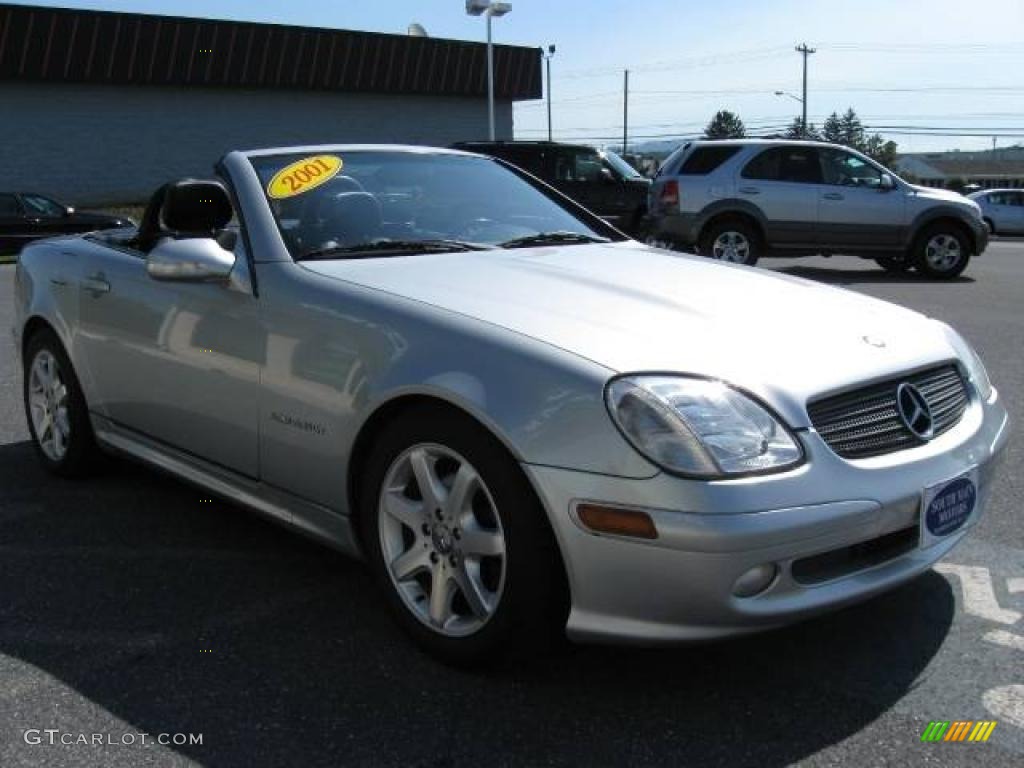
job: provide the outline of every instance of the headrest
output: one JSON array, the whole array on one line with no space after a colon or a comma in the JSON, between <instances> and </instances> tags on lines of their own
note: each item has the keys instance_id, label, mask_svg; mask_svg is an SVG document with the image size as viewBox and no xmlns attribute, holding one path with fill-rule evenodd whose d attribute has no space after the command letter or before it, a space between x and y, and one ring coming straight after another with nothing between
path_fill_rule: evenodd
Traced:
<instances>
[{"instance_id":1,"label":"headrest","mask_svg":"<svg viewBox=\"0 0 1024 768\"><path fill-rule=\"evenodd\" d=\"M366 192L357 192L353 191L334 194L323 200L320 210L321 217L326 222L339 222L344 225L367 224L379 224L382 218L382 210L379 202L374 195Z\"/></svg>"},{"instance_id":2,"label":"headrest","mask_svg":"<svg viewBox=\"0 0 1024 768\"><path fill-rule=\"evenodd\" d=\"M183 179L167 185L160 215L162 227L167 230L178 235L212 236L227 225L232 217L232 206L227 191L221 182L212 180Z\"/></svg>"},{"instance_id":3,"label":"headrest","mask_svg":"<svg viewBox=\"0 0 1024 768\"><path fill-rule=\"evenodd\" d=\"M333 192L364 191L363 185L351 176L343 175L339 175L327 182L328 189Z\"/></svg>"}]
</instances>

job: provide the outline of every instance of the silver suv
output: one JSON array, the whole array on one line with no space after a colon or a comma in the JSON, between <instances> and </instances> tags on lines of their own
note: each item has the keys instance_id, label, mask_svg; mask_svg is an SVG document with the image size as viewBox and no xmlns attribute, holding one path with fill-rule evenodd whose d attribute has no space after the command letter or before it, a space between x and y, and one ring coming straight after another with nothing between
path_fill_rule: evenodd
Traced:
<instances>
[{"instance_id":1,"label":"silver suv","mask_svg":"<svg viewBox=\"0 0 1024 768\"><path fill-rule=\"evenodd\" d=\"M687 142L665 160L652 185L645 239L651 244L688 249L719 259L752 265L762 256L840 254L871 258L888 271L903 272L913 268L932 278L954 278L964 271L971 256L984 252L989 236L978 205L957 193L911 185L861 153L836 145L821 142L765 140L725 140Z\"/></svg>"}]
</instances>

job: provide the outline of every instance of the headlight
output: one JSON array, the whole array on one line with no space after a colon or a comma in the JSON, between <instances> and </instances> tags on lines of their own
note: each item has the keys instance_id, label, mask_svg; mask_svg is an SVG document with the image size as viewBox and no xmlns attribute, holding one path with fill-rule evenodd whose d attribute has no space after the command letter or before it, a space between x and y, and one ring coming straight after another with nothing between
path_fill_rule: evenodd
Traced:
<instances>
[{"instance_id":1,"label":"headlight","mask_svg":"<svg viewBox=\"0 0 1024 768\"><path fill-rule=\"evenodd\" d=\"M947 337L960 357L967 371L970 381L974 386L983 402L987 402L992 396L993 388L985 366L980 357L974 349L960 334L947 324L937 321L944 329Z\"/></svg>"},{"instance_id":2,"label":"headlight","mask_svg":"<svg viewBox=\"0 0 1024 768\"><path fill-rule=\"evenodd\" d=\"M606 401L613 420L636 449L647 458L670 472L704 478L717 478L754 473L778 471L802 462L803 452L796 440L770 412L749 397L721 382L680 376L639 375L614 379L606 389Z\"/></svg>"},{"instance_id":3,"label":"headlight","mask_svg":"<svg viewBox=\"0 0 1024 768\"><path fill-rule=\"evenodd\" d=\"M970 344L964 341L964 345L966 349L966 353L964 362L969 372L970 379L976 388L982 400L986 403L991 397L993 388L986 369L980 357Z\"/></svg>"}]
</instances>

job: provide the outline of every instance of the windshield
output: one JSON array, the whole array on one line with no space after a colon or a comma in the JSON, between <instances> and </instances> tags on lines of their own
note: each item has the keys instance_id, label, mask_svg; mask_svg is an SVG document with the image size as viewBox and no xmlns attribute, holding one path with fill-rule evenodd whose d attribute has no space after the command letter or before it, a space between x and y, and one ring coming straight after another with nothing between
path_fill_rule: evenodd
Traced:
<instances>
[{"instance_id":1,"label":"windshield","mask_svg":"<svg viewBox=\"0 0 1024 768\"><path fill-rule=\"evenodd\" d=\"M326 151L321 154L295 153L251 159L285 242L293 258L361 258L443 250L483 250L495 247L520 247L550 243L569 244L620 239L612 230L583 221L530 183L492 158L426 152L357 150L353 151Z\"/></svg>"},{"instance_id":2,"label":"windshield","mask_svg":"<svg viewBox=\"0 0 1024 768\"><path fill-rule=\"evenodd\" d=\"M643 176L620 156L613 152L605 149L602 154L607 163L615 169L622 177L627 179L634 178L643 178Z\"/></svg>"}]
</instances>

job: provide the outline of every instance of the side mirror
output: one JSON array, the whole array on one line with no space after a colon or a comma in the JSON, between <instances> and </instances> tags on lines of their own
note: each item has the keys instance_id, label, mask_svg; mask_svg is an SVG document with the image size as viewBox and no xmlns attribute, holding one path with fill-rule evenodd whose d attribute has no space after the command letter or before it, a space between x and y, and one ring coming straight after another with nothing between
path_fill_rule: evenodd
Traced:
<instances>
[{"instance_id":1,"label":"side mirror","mask_svg":"<svg viewBox=\"0 0 1024 768\"><path fill-rule=\"evenodd\" d=\"M75 213L75 208L70 206L66 206L68 207L65 207L64 215L65 217L69 217Z\"/></svg>"},{"instance_id":2,"label":"side mirror","mask_svg":"<svg viewBox=\"0 0 1024 768\"><path fill-rule=\"evenodd\" d=\"M881 174L879 190L884 191L893 191L896 187L895 181L890 174Z\"/></svg>"},{"instance_id":3,"label":"side mirror","mask_svg":"<svg viewBox=\"0 0 1024 768\"><path fill-rule=\"evenodd\" d=\"M609 183L614 183L619 180L617 178L610 169L606 167L602 167L600 170L600 177L602 182Z\"/></svg>"},{"instance_id":4,"label":"side mirror","mask_svg":"<svg viewBox=\"0 0 1024 768\"><path fill-rule=\"evenodd\" d=\"M190 238L177 240L168 238L160 241L149 253L147 259L147 272L154 280L198 283L211 282L227 282L234 267L236 258L234 254L223 249L216 240L209 238Z\"/></svg>"}]
</instances>

